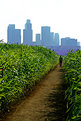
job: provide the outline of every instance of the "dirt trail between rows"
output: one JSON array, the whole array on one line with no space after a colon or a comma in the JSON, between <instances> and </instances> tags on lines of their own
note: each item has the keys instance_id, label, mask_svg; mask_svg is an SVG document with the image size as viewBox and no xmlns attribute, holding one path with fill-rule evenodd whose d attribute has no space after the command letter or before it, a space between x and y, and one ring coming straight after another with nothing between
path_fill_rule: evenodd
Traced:
<instances>
[{"instance_id":1,"label":"dirt trail between rows","mask_svg":"<svg viewBox=\"0 0 81 121\"><path fill-rule=\"evenodd\" d=\"M64 101L63 97L64 99L64 92L63 85L64 87L63 82L64 82L62 78L63 72L62 73L60 66L59 68L59 64L55 69L47 74L41 81L42 82L39 82L33 91L32 91L28 97L23 100L22 100L20 104L17 104L19 105L15 107L14 111L13 111L9 113L4 121L65 121L65 117L64 114L65 110L64 110L65 108Z\"/></svg>"}]
</instances>

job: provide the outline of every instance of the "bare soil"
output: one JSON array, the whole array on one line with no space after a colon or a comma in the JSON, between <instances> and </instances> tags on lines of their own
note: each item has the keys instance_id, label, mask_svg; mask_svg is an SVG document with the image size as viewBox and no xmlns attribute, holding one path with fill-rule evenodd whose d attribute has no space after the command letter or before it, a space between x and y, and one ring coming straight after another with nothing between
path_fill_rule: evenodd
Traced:
<instances>
[{"instance_id":1,"label":"bare soil","mask_svg":"<svg viewBox=\"0 0 81 121\"><path fill-rule=\"evenodd\" d=\"M7 113L7 115L4 120L3 118L2 121L65 121L65 108L64 95L64 91L65 87L63 78L62 79L63 72L60 70L62 70L59 66L59 64L55 69L51 71L36 85L35 89L31 92L29 96L28 96L17 105L13 107L13 110L11 112Z\"/></svg>"}]
</instances>

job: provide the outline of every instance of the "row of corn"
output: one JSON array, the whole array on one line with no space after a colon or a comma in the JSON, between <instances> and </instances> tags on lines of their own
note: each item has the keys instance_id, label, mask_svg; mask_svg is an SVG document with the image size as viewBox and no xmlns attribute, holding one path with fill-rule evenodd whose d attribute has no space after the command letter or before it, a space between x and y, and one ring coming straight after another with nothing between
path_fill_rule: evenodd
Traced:
<instances>
[{"instance_id":1,"label":"row of corn","mask_svg":"<svg viewBox=\"0 0 81 121\"><path fill-rule=\"evenodd\" d=\"M67 55L64 60L64 65L63 69L65 73L66 88L65 95L65 99L67 103L66 104L67 111L66 112L67 116L66 121L80 121L81 119L81 51L78 50L77 52L73 53L72 51L69 53Z\"/></svg>"}]
</instances>

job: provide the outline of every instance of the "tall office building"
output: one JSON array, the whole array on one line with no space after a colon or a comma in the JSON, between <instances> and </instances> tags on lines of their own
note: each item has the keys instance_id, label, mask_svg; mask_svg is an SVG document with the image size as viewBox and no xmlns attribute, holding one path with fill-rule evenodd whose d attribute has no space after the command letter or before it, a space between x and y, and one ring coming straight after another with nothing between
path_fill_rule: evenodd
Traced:
<instances>
[{"instance_id":1,"label":"tall office building","mask_svg":"<svg viewBox=\"0 0 81 121\"><path fill-rule=\"evenodd\" d=\"M64 38L62 38L61 41L61 46L72 46L70 47L74 46L77 46L77 39L72 38L68 37Z\"/></svg>"},{"instance_id":2,"label":"tall office building","mask_svg":"<svg viewBox=\"0 0 81 121\"><path fill-rule=\"evenodd\" d=\"M7 42L10 44L14 44L15 40L14 38L15 34L15 24L9 24L7 31Z\"/></svg>"},{"instance_id":3,"label":"tall office building","mask_svg":"<svg viewBox=\"0 0 81 121\"><path fill-rule=\"evenodd\" d=\"M40 34L36 34L36 44L37 46L41 46L41 43Z\"/></svg>"},{"instance_id":4,"label":"tall office building","mask_svg":"<svg viewBox=\"0 0 81 121\"><path fill-rule=\"evenodd\" d=\"M25 29L23 31L23 42L24 46L25 44L30 45L32 45L33 34L32 25L29 19L28 19L25 25Z\"/></svg>"},{"instance_id":5,"label":"tall office building","mask_svg":"<svg viewBox=\"0 0 81 121\"><path fill-rule=\"evenodd\" d=\"M50 40L50 27L48 26L45 26L41 27L41 42L43 46L49 46Z\"/></svg>"},{"instance_id":6,"label":"tall office building","mask_svg":"<svg viewBox=\"0 0 81 121\"><path fill-rule=\"evenodd\" d=\"M15 44L21 44L21 30L19 29L15 29Z\"/></svg>"},{"instance_id":7,"label":"tall office building","mask_svg":"<svg viewBox=\"0 0 81 121\"><path fill-rule=\"evenodd\" d=\"M54 42L54 46L59 46L59 34L57 33L55 33Z\"/></svg>"},{"instance_id":8,"label":"tall office building","mask_svg":"<svg viewBox=\"0 0 81 121\"><path fill-rule=\"evenodd\" d=\"M15 29L15 24L9 24L7 31L7 42L10 44L21 44L21 30L19 29Z\"/></svg>"}]
</instances>

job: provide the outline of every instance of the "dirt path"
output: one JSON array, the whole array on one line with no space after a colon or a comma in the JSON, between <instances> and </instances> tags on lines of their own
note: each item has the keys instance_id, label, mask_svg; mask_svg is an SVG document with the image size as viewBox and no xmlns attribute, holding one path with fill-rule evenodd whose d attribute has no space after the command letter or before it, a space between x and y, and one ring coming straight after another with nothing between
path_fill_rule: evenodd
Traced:
<instances>
[{"instance_id":1,"label":"dirt path","mask_svg":"<svg viewBox=\"0 0 81 121\"><path fill-rule=\"evenodd\" d=\"M63 100L64 92L63 87L62 83L63 84L62 74L61 70L59 66L57 66L54 70L49 73L39 84L38 83L35 89L30 95L29 97L28 97L19 104L14 111L10 113L5 121L64 121L64 112L63 108L64 110L63 102L64 104Z\"/></svg>"}]
</instances>

